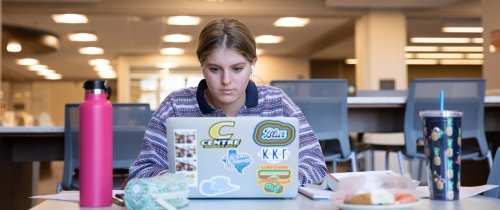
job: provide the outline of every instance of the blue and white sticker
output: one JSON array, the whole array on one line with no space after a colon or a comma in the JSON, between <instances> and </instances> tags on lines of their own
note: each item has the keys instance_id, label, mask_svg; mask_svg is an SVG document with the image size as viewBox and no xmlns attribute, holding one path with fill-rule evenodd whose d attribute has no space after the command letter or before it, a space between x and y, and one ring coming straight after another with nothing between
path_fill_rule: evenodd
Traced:
<instances>
[{"instance_id":1,"label":"blue and white sticker","mask_svg":"<svg viewBox=\"0 0 500 210\"><path fill-rule=\"evenodd\" d=\"M228 154L223 156L221 160L224 165L225 168L231 170L236 170L236 172L240 174L244 174L244 169L248 167L251 163L253 159L252 158L248 153L238 153L238 149L228 149Z\"/></svg>"},{"instance_id":2,"label":"blue and white sticker","mask_svg":"<svg viewBox=\"0 0 500 210\"><path fill-rule=\"evenodd\" d=\"M210 179L201 181L200 185L199 190L200 193L205 196L212 197L224 194L235 191L240 189L240 186L232 184L230 178L225 176L215 176Z\"/></svg>"},{"instance_id":3,"label":"blue and white sticker","mask_svg":"<svg viewBox=\"0 0 500 210\"><path fill-rule=\"evenodd\" d=\"M279 163L284 160L287 160L290 155L290 152L287 147L264 147L266 148L261 148L261 149L257 154L262 160L266 161L271 164L274 164Z\"/></svg>"}]
</instances>

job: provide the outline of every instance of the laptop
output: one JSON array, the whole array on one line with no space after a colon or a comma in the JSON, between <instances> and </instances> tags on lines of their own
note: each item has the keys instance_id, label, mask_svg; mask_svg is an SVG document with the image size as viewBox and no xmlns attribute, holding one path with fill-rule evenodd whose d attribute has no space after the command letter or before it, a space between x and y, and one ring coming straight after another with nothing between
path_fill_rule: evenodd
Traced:
<instances>
[{"instance_id":1,"label":"laptop","mask_svg":"<svg viewBox=\"0 0 500 210\"><path fill-rule=\"evenodd\" d=\"M169 172L185 174L189 179L189 198L292 198L297 196L299 184L298 179L298 152L299 138L298 129L299 122L298 118L276 117L173 117L166 120L167 131L169 162Z\"/></svg>"}]
</instances>

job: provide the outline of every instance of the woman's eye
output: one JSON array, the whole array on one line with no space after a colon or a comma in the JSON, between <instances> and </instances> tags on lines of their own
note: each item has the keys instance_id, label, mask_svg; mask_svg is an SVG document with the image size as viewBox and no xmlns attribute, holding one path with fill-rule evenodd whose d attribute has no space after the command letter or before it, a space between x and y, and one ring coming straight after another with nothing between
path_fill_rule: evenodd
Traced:
<instances>
[{"instance_id":1,"label":"woman's eye","mask_svg":"<svg viewBox=\"0 0 500 210\"><path fill-rule=\"evenodd\" d=\"M209 71L213 72L217 72L221 69L213 67L208 69L210 70Z\"/></svg>"},{"instance_id":2,"label":"woman's eye","mask_svg":"<svg viewBox=\"0 0 500 210\"><path fill-rule=\"evenodd\" d=\"M242 71L244 68L242 67L235 67L234 66L233 71L238 72Z\"/></svg>"}]
</instances>

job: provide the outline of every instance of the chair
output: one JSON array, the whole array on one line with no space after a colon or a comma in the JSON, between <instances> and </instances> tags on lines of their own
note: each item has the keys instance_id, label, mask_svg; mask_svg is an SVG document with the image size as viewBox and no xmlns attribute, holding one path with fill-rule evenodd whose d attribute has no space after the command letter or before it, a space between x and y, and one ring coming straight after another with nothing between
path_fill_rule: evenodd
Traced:
<instances>
[{"instance_id":1,"label":"chair","mask_svg":"<svg viewBox=\"0 0 500 210\"><path fill-rule=\"evenodd\" d=\"M486 191L483 195L496 198L500 198L500 147L498 147L495 154L495 158L493 162L493 165L490 171L489 178L488 176L487 184L495 185L499 185L499 187Z\"/></svg>"},{"instance_id":2,"label":"chair","mask_svg":"<svg viewBox=\"0 0 500 210\"><path fill-rule=\"evenodd\" d=\"M138 104L114 103L113 106L113 180L113 189L119 189L128 175L128 170L130 166L136 159L140 151L146 126L152 116L149 104ZM66 190L79 190L78 179L79 153L79 104L66 104L65 109L65 147L64 164L62 182L58 184L57 191Z\"/></svg>"},{"instance_id":3,"label":"chair","mask_svg":"<svg viewBox=\"0 0 500 210\"><path fill-rule=\"evenodd\" d=\"M439 110L439 94L442 89L444 92L444 109L459 111L463 112L462 125L462 137L461 160L480 160L487 159L491 169L492 161L491 153L488 147L484 127L484 111L485 79L416 79L411 81L409 92L406 105L404 128L405 147L398 152L399 166L401 171L404 173L403 166L403 157L410 159L421 159L420 171L422 167L422 163L425 158L421 144L423 137L422 124L418 113L423 110ZM478 147L468 145L470 139L475 139ZM419 172L419 179L422 173Z\"/></svg>"},{"instance_id":4,"label":"chair","mask_svg":"<svg viewBox=\"0 0 500 210\"><path fill-rule=\"evenodd\" d=\"M344 162L350 160L352 171L357 171L355 152L351 150L351 148L348 136L347 105L348 84L346 80L336 79L319 79L317 80L279 80L271 81L271 85L280 88L298 105L305 116L315 134L320 142L325 142L331 140L338 140L339 146L333 147L325 147L323 150L325 161L332 161L333 171L336 172L337 162Z\"/></svg>"}]
</instances>

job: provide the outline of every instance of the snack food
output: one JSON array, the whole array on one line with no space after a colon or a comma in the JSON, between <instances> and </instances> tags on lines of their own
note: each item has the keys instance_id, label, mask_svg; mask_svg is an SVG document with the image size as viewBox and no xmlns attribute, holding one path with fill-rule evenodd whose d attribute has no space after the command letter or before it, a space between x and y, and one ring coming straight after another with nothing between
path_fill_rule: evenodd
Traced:
<instances>
[{"instance_id":1,"label":"snack food","mask_svg":"<svg viewBox=\"0 0 500 210\"><path fill-rule=\"evenodd\" d=\"M347 204L362 205L389 205L394 204L407 203L417 201L414 195L407 193L392 193L388 191L384 190L377 190L375 191L367 192L363 192L352 195L348 197L343 202Z\"/></svg>"}]
</instances>

